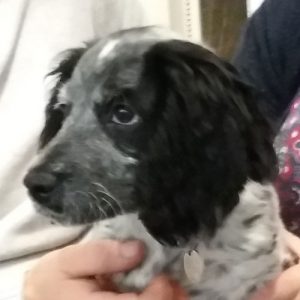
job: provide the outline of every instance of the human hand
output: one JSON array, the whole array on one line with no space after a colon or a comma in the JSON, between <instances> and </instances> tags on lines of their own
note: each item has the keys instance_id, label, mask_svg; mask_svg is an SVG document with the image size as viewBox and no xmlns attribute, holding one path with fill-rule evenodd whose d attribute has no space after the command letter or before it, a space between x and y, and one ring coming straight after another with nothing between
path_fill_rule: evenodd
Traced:
<instances>
[{"instance_id":1,"label":"human hand","mask_svg":"<svg viewBox=\"0 0 300 300\"><path fill-rule=\"evenodd\" d=\"M144 254L144 249L141 243L137 242L131 242L123 243L115 241L102 240L104 241L69 246L59 250L54 251L44 256L32 270L28 272L25 279L23 292L25 300L101 300L148 300L152 299L161 300L183 300L187 299L183 290L175 283L164 276L160 276L153 281L141 294L133 293L118 293L110 279L110 276L117 273L127 271L135 267L142 261Z\"/></svg>"},{"instance_id":2,"label":"human hand","mask_svg":"<svg viewBox=\"0 0 300 300\"><path fill-rule=\"evenodd\" d=\"M250 300L300 300L300 263L283 272L279 277L270 283ZM292 234L287 232L286 234L288 246L294 254L300 258L300 239Z\"/></svg>"}]
</instances>

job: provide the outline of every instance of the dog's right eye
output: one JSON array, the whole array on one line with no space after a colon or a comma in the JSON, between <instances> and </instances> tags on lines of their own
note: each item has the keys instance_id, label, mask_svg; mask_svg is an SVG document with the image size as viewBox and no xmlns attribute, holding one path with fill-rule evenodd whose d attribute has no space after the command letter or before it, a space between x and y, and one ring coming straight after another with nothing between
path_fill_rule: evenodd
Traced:
<instances>
[{"instance_id":1,"label":"dog's right eye","mask_svg":"<svg viewBox=\"0 0 300 300\"><path fill-rule=\"evenodd\" d=\"M64 103L60 103L56 105L55 104L54 109L55 111L59 111L61 113L65 116L68 114L70 108L69 105L68 105Z\"/></svg>"},{"instance_id":2,"label":"dog's right eye","mask_svg":"<svg viewBox=\"0 0 300 300\"><path fill-rule=\"evenodd\" d=\"M113 122L119 125L132 125L138 122L140 120L139 119L138 115L134 113L130 107L124 104L118 104L113 108L112 115L112 122Z\"/></svg>"}]
</instances>

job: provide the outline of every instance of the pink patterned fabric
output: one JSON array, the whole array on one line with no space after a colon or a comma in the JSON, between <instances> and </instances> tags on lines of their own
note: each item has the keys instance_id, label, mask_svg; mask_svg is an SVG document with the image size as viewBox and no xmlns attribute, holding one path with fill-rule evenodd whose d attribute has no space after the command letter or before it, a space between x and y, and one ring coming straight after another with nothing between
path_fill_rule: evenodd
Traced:
<instances>
[{"instance_id":1,"label":"pink patterned fabric","mask_svg":"<svg viewBox=\"0 0 300 300\"><path fill-rule=\"evenodd\" d=\"M300 237L300 92L299 94L292 103L289 114L282 127L275 143L275 147L279 162L279 174L275 184L279 195L282 214L283 219L288 229Z\"/></svg>"}]
</instances>

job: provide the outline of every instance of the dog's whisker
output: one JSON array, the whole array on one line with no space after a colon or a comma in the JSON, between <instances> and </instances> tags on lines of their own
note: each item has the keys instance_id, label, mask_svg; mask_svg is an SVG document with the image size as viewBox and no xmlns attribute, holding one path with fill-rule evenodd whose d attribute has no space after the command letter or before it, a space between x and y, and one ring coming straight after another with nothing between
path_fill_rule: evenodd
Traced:
<instances>
[{"instance_id":1,"label":"dog's whisker","mask_svg":"<svg viewBox=\"0 0 300 300\"><path fill-rule=\"evenodd\" d=\"M102 190L106 193L109 194L109 192L105 186L100 183L96 182L92 182L92 184L96 186Z\"/></svg>"},{"instance_id":2,"label":"dog's whisker","mask_svg":"<svg viewBox=\"0 0 300 300\"><path fill-rule=\"evenodd\" d=\"M98 197L93 193L92 192L88 192L88 195L95 199L97 201L99 201Z\"/></svg>"},{"instance_id":3,"label":"dog's whisker","mask_svg":"<svg viewBox=\"0 0 300 300\"><path fill-rule=\"evenodd\" d=\"M75 191L74 194L79 194L90 199L92 198L95 200L95 204L88 202L91 211L92 210L96 209L106 218L108 218L108 216L104 209L103 209L99 203L101 200L105 202L111 209L115 216L116 215L118 214L118 210L122 212L122 209L117 200L113 197L107 193L102 190L96 190L101 194L100 197L96 197L98 196L92 192ZM114 206L109 200L105 199L102 195L106 196L116 204L117 208L117 210ZM74 202L74 207L78 213L79 216L80 214L80 210L78 206Z\"/></svg>"},{"instance_id":4,"label":"dog's whisker","mask_svg":"<svg viewBox=\"0 0 300 300\"><path fill-rule=\"evenodd\" d=\"M101 206L100 206L96 203L90 203L92 202L89 203L90 209L93 213L95 210L95 209L99 211L100 212L100 216L103 216L105 219L108 218L107 213L106 214L105 210L102 209Z\"/></svg>"},{"instance_id":5,"label":"dog's whisker","mask_svg":"<svg viewBox=\"0 0 300 300\"><path fill-rule=\"evenodd\" d=\"M94 212L95 209L99 211L100 212L100 216L103 216L104 218L108 218L107 214L103 208L99 205L98 204L99 199L92 193L90 192L88 192L89 198L93 197L91 198L98 200L95 202L88 202L89 207L92 212Z\"/></svg>"},{"instance_id":6,"label":"dog's whisker","mask_svg":"<svg viewBox=\"0 0 300 300\"><path fill-rule=\"evenodd\" d=\"M117 211L109 201L100 195L101 197L100 196L101 200L102 200L110 207L114 215L117 215ZM98 203L99 199L94 193L90 192L89 193ZM117 201L111 197L109 198L111 199L115 201ZM106 193L104 194L108 196ZM102 191L101 194L103 194Z\"/></svg>"},{"instance_id":7,"label":"dog's whisker","mask_svg":"<svg viewBox=\"0 0 300 300\"><path fill-rule=\"evenodd\" d=\"M95 204L94 206L102 213L103 213L105 218L109 217L108 216L104 209L100 206L102 205L99 205L99 199L94 193L90 192L88 192L88 195L94 199L96 200ZM91 207L93 206L92 203L90 203Z\"/></svg>"},{"instance_id":8,"label":"dog's whisker","mask_svg":"<svg viewBox=\"0 0 300 300\"><path fill-rule=\"evenodd\" d=\"M97 210L100 211L101 216L103 215L106 219L107 217L107 215L104 210L103 210L96 205L93 205L93 202L88 201L89 209L92 213L95 209L99 209ZM79 194L89 199L91 199L91 197L96 200L96 204L98 200L98 199L93 193L80 191L76 191L73 193L78 194ZM73 206L76 210L76 211L80 217L81 213L79 206L75 203L74 202Z\"/></svg>"},{"instance_id":9,"label":"dog's whisker","mask_svg":"<svg viewBox=\"0 0 300 300\"><path fill-rule=\"evenodd\" d=\"M107 203L111 207L115 214L117 214L117 212L118 211L121 211L119 212L123 213L122 207L121 206L116 198L115 198L110 194L106 193L101 190L97 190L98 192L98 193L102 194L102 195L107 197L115 203L116 207L117 207L117 211L109 201L103 197L100 198Z\"/></svg>"},{"instance_id":10,"label":"dog's whisker","mask_svg":"<svg viewBox=\"0 0 300 300\"><path fill-rule=\"evenodd\" d=\"M103 197L101 197L102 202L103 200L108 206L109 204L109 208L110 206L113 212L115 216L116 214L117 216L117 212L113 206L108 200Z\"/></svg>"},{"instance_id":11,"label":"dog's whisker","mask_svg":"<svg viewBox=\"0 0 300 300\"><path fill-rule=\"evenodd\" d=\"M102 205L96 204L95 206L101 214L103 214L105 218L108 218L108 216L104 209L100 206Z\"/></svg>"},{"instance_id":12,"label":"dog's whisker","mask_svg":"<svg viewBox=\"0 0 300 300\"><path fill-rule=\"evenodd\" d=\"M111 203L106 199L102 197L101 197L103 201L105 201L111 208L115 215L116 213L117 215L117 211L120 211L122 214L122 208L120 204L118 203L117 199L116 199L111 195L106 187L102 184L98 182L93 182L92 184L99 188L96 191L102 194L103 194L108 197L116 204L117 208L116 210Z\"/></svg>"}]
</instances>

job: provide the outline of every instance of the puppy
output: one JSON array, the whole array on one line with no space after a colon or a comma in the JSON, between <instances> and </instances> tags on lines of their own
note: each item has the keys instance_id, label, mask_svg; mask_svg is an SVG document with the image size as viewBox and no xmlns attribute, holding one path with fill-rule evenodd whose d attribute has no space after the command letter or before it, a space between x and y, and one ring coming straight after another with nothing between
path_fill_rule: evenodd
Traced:
<instances>
[{"instance_id":1,"label":"puppy","mask_svg":"<svg viewBox=\"0 0 300 300\"><path fill-rule=\"evenodd\" d=\"M41 212L62 223L69 224L95 224L98 238L129 239L136 238L144 241L148 251L144 263L133 271L114 278L122 291L143 289L156 274L166 272L182 283L193 299L210 300L245 300L262 285L280 272L284 248L277 196L271 183L276 173L276 159L272 144L273 132L257 106L258 99L255 91L243 82L233 67L199 45L175 38L174 34L156 27L145 27L119 32L78 49L69 50L59 64L50 74L57 78L46 112L46 120L41 139L38 163L29 171L24 181L36 206ZM198 260L192 275L185 271L184 264L195 251Z\"/></svg>"}]
</instances>

